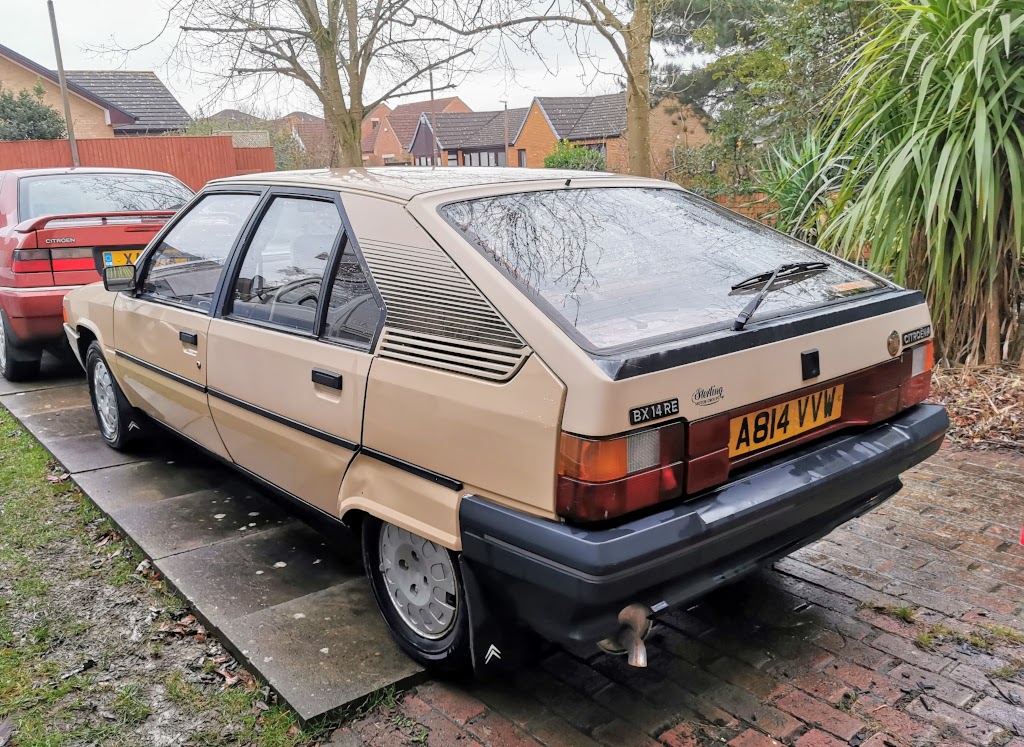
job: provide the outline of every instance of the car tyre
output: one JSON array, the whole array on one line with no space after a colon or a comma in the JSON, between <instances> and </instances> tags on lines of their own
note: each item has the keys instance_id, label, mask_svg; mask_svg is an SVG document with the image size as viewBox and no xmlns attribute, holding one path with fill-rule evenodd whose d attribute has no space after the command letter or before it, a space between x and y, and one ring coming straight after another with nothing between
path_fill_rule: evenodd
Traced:
<instances>
[{"instance_id":1,"label":"car tyre","mask_svg":"<svg viewBox=\"0 0 1024 747\"><path fill-rule=\"evenodd\" d=\"M92 341L88 347L86 357L86 370L90 396L100 433L109 446L117 450L125 450L129 445L137 440L141 432L141 422L135 410L127 400L112 373L103 355L101 345L96 341Z\"/></svg>"},{"instance_id":2,"label":"car tyre","mask_svg":"<svg viewBox=\"0 0 1024 747\"><path fill-rule=\"evenodd\" d=\"M378 607L394 638L405 653L426 668L445 674L466 674L471 668L468 604L456 553L397 526L369 516L362 523L362 549L364 563Z\"/></svg>"},{"instance_id":3,"label":"car tyre","mask_svg":"<svg viewBox=\"0 0 1024 747\"><path fill-rule=\"evenodd\" d=\"M6 313L0 310L0 374L7 380L13 382L31 380L37 378L39 373L41 357L41 351L21 349L15 346L15 337L9 323Z\"/></svg>"}]
</instances>

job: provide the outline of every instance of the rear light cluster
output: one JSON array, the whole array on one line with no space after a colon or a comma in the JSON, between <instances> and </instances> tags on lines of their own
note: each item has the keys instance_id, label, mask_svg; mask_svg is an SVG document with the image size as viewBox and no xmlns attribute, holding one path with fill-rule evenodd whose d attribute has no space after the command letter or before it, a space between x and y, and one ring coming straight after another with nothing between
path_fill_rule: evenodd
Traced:
<instances>
[{"instance_id":1,"label":"rear light cluster","mask_svg":"<svg viewBox=\"0 0 1024 747\"><path fill-rule=\"evenodd\" d=\"M557 491L557 510L560 515L583 521L600 521L681 496L684 486L685 423L679 423L633 432L623 436L604 439L590 439L563 433L561 437Z\"/></svg>"},{"instance_id":2,"label":"rear light cluster","mask_svg":"<svg viewBox=\"0 0 1024 747\"><path fill-rule=\"evenodd\" d=\"M691 423L678 422L608 438L596 439L561 433L556 494L556 512L569 520L588 522L610 519L727 482L730 470L842 427L878 423L926 399L930 391L934 348L931 340L915 347L906 349L898 358L826 384L844 384L845 388L842 418L774 446L732 458L729 457L730 422L733 418L825 388L826 382L770 400Z\"/></svg>"},{"instance_id":3,"label":"rear light cluster","mask_svg":"<svg viewBox=\"0 0 1024 747\"><path fill-rule=\"evenodd\" d=\"M91 247L76 247L72 248L46 249L29 249L15 250L13 254L12 269L15 273L79 271L84 270L96 270L96 265Z\"/></svg>"}]
</instances>

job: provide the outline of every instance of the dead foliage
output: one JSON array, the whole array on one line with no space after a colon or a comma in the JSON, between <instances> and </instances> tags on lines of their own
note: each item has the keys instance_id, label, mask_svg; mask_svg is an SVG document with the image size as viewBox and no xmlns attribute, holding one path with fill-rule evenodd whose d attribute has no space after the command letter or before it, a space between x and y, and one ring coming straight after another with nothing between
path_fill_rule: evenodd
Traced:
<instances>
[{"instance_id":1,"label":"dead foliage","mask_svg":"<svg viewBox=\"0 0 1024 747\"><path fill-rule=\"evenodd\" d=\"M984 450L1005 449L1024 452L1024 370L1014 367L962 367L936 369L933 376L931 401L946 405L952 425L947 435L948 442L957 447Z\"/></svg>"}]
</instances>

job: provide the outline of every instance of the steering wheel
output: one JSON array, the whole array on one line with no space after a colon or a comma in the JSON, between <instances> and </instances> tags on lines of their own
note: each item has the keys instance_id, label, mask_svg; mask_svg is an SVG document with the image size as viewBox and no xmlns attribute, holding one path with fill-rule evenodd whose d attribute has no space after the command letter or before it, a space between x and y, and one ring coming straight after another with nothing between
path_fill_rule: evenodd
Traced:
<instances>
[{"instance_id":1,"label":"steering wheel","mask_svg":"<svg viewBox=\"0 0 1024 747\"><path fill-rule=\"evenodd\" d=\"M275 290L270 300L270 304L277 304L283 295L301 287L309 285L314 285L318 286L315 292L305 292L298 301L290 302L299 305L311 305L307 302L312 302L311 306L315 307L319 298L319 287L321 280L319 277L308 277L286 283Z\"/></svg>"}]
</instances>

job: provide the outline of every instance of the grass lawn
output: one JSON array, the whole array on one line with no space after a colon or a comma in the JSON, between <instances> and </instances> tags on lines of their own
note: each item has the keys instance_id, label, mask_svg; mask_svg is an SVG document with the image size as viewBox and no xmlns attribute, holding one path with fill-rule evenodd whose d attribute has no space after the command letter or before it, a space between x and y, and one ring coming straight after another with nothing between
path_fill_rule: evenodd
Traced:
<instances>
[{"instance_id":1,"label":"grass lawn","mask_svg":"<svg viewBox=\"0 0 1024 747\"><path fill-rule=\"evenodd\" d=\"M56 747L60 745L251 745L288 747L318 743L326 733L301 731L292 711L274 702L272 694L236 663L187 611L184 601L152 574L133 546L122 539L90 501L79 492L45 450L0 405L0 736L14 724L8 747Z\"/></svg>"}]
</instances>

